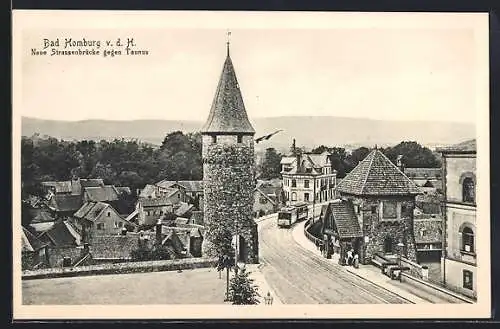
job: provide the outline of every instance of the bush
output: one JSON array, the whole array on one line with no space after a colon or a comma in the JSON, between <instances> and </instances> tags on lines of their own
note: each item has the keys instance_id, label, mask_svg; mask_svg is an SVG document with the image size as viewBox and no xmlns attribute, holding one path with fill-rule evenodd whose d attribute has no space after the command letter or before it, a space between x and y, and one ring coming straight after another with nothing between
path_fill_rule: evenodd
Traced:
<instances>
[{"instance_id":1,"label":"bush","mask_svg":"<svg viewBox=\"0 0 500 329\"><path fill-rule=\"evenodd\" d=\"M259 303L258 297L261 295L258 292L258 287L254 284L254 280L249 277L250 272L246 272L246 270L242 269L230 281L229 294L229 299L233 305L254 305Z\"/></svg>"}]
</instances>

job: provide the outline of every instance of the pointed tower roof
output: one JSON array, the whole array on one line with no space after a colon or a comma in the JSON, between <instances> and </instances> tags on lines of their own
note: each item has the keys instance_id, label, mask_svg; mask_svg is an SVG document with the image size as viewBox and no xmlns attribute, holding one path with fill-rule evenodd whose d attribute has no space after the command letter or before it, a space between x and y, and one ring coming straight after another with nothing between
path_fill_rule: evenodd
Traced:
<instances>
[{"instance_id":1,"label":"pointed tower roof","mask_svg":"<svg viewBox=\"0 0 500 329\"><path fill-rule=\"evenodd\" d=\"M356 195L384 195L388 196L405 195L416 195L422 193L415 183L411 180L402 172L379 150L375 149L363 160L337 185L338 192Z\"/></svg>"},{"instance_id":2,"label":"pointed tower roof","mask_svg":"<svg viewBox=\"0 0 500 329\"><path fill-rule=\"evenodd\" d=\"M229 44L227 50L227 55L220 78L207 122L202 129L202 133L231 133L256 134L248 118L243 101L240 89L229 53Z\"/></svg>"}]
</instances>

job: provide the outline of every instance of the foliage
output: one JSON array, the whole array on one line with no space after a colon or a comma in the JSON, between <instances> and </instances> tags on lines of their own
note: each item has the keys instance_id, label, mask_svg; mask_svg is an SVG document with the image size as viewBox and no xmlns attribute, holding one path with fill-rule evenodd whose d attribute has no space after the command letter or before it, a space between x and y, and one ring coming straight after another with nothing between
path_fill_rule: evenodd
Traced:
<instances>
[{"instance_id":1,"label":"foliage","mask_svg":"<svg viewBox=\"0 0 500 329\"><path fill-rule=\"evenodd\" d=\"M173 251L166 246L156 246L149 248L144 245L140 245L139 247L131 251L131 257L133 261L139 261L162 260L167 260L175 258Z\"/></svg>"},{"instance_id":2,"label":"foliage","mask_svg":"<svg viewBox=\"0 0 500 329\"><path fill-rule=\"evenodd\" d=\"M403 155L403 161L406 167L417 168L433 168L441 166L441 161L438 155L434 153L428 148L422 146L416 142L410 142L404 141L394 146L380 149L392 162L396 164L397 155ZM349 153L343 148L339 147L329 147L322 145L313 149L311 153L320 154L327 151L332 155L329 156L333 169L337 170L337 177L342 178L353 169L370 153L372 149L365 147L360 147Z\"/></svg>"},{"instance_id":3,"label":"foliage","mask_svg":"<svg viewBox=\"0 0 500 329\"><path fill-rule=\"evenodd\" d=\"M246 272L246 269L242 269L230 280L229 293L229 299L233 305L254 305L259 303L258 297L260 296L258 291L258 287L254 284L254 280L249 277L250 272Z\"/></svg>"},{"instance_id":4,"label":"foliage","mask_svg":"<svg viewBox=\"0 0 500 329\"><path fill-rule=\"evenodd\" d=\"M36 135L29 138L23 137L21 141L21 174L23 196L33 194L37 195L41 193L40 181L68 180L74 177L87 178L103 178L106 184L130 187L133 192L149 183L163 179L178 180L198 180L202 178L201 141L201 135L197 133L184 134L180 131L167 134L161 147L157 149L134 140L116 139L110 142L104 140L97 142L91 140L73 141L59 140L51 137L43 138Z\"/></svg>"},{"instance_id":5,"label":"foliage","mask_svg":"<svg viewBox=\"0 0 500 329\"><path fill-rule=\"evenodd\" d=\"M282 155L273 148L267 148L264 157L263 161L260 167L260 177L263 179L271 179L280 177L281 167L281 163Z\"/></svg>"}]
</instances>

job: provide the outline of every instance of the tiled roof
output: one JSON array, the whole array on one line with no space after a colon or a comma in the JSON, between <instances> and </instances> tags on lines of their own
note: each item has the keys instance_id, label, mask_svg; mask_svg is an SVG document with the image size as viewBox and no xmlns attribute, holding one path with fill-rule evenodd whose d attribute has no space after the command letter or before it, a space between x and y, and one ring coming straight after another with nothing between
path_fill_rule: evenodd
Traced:
<instances>
[{"instance_id":1,"label":"tiled roof","mask_svg":"<svg viewBox=\"0 0 500 329\"><path fill-rule=\"evenodd\" d=\"M139 198L138 202L140 202L141 203L143 207L159 207L163 206L172 205L172 203L168 198L164 197L159 197L161 198Z\"/></svg>"},{"instance_id":2,"label":"tiled roof","mask_svg":"<svg viewBox=\"0 0 500 329\"><path fill-rule=\"evenodd\" d=\"M108 186L98 187L88 187L84 188L84 192L89 201L113 201L118 200L118 193L114 186L110 185L106 185Z\"/></svg>"},{"instance_id":3,"label":"tiled roof","mask_svg":"<svg viewBox=\"0 0 500 329\"><path fill-rule=\"evenodd\" d=\"M229 53L224 63L223 68L212 105L209 116L206 123L202 129L202 133L247 133L254 134L255 132L248 118L239 86L231 59Z\"/></svg>"},{"instance_id":4,"label":"tiled roof","mask_svg":"<svg viewBox=\"0 0 500 329\"><path fill-rule=\"evenodd\" d=\"M36 215L33 218L32 223L53 222L55 219L51 214L50 212L44 209L39 210L41 211L37 211Z\"/></svg>"},{"instance_id":5,"label":"tiled roof","mask_svg":"<svg viewBox=\"0 0 500 329\"><path fill-rule=\"evenodd\" d=\"M82 199L81 195L70 195L60 194L56 194L51 197L49 202L49 206L56 211L63 212L75 211L79 209L83 203L83 199Z\"/></svg>"},{"instance_id":6,"label":"tiled roof","mask_svg":"<svg viewBox=\"0 0 500 329\"><path fill-rule=\"evenodd\" d=\"M26 251L33 252L38 250L42 248L48 244L44 243L28 230L27 229L23 227L22 230L22 236L21 234L22 242L22 252Z\"/></svg>"},{"instance_id":7,"label":"tiled roof","mask_svg":"<svg viewBox=\"0 0 500 329\"><path fill-rule=\"evenodd\" d=\"M157 188L156 186L149 184L147 184L141 191L139 195L139 198L148 198L154 194L156 192Z\"/></svg>"},{"instance_id":8,"label":"tiled roof","mask_svg":"<svg viewBox=\"0 0 500 329\"><path fill-rule=\"evenodd\" d=\"M375 149L363 160L338 184L337 189L342 193L357 195L416 195L421 193L421 190L403 173L380 151Z\"/></svg>"},{"instance_id":9,"label":"tiled roof","mask_svg":"<svg viewBox=\"0 0 500 329\"><path fill-rule=\"evenodd\" d=\"M322 154L307 154L307 156L311 159L315 166L320 167L328 166L329 164L328 159L329 153L326 152Z\"/></svg>"},{"instance_id":10,"label":"tiled roof","mask_svg":"<svg viewBox=\"0 0 500 329\"><path fill-rule=\"evenodd\" d=\"M33 222L28 225L36 231L36 232L41 233L47 231L53 227L55 223L54 221L50 222Z\"/></svg>"},{"instance_id":11,"label":"tiled roof","mask_svg":"<svg viewBox=\"0 0 500 329\"><path fill-rule=\"evenodd\" d=\"M335 200L330 202L328 206L333 214L334 221L336 226L337 232L341 238L345 238L360 237L363 235L358 221L352 205L349 201L343 200Z\"/></svg>"},{"instance_id":12,"label":"tiled roof","mask_svg":"<svg viewBox=\"0 0 500 329\"><path fill-rule=\"evenodd\" d=\"M406 168L405 167L404 172L409 178L414 179L433 179L440 178L441 174L441 168Z\"/></svg>"},{"instance_id":13,"label":"tiled roof","mask_svg":"<svg viewBox=\"0 0 500 329\"><path fill-rule=\"evenodd\" d=\"M98 217L106 208L111 207L110 205L102 202L98 202L90 201L83 205L73 216L77 218L85 219L94 222Z\"/></svg>"},{"instance_id":14,"label":"tiled roof","mask_svg":"<svg viewBox=\"0 0 500 329\"><path fill-rule=\"evenodd\" d=\"M476 153L476 139L471 139L473 140L468 140L454 145L438 148L437 151L444 153Z\"/></svg>"},{"instance_id":15,"label":"tiled roof","mask_svg":"<svg viewBox=\"0 0 500 329\"><path fill-rule=\"evenodd\" d=\"M40 183L44 186L48 187L52 187L55 189L55 193L71 193L72 191L71 181L48 181L46 182L45 182Z\"/></svg>"},{"instance_id":16,"label":"tiled roof","mask_svg":"<svg viewBox=\"0 0 500 329\"><path fill-rule=\"evenodd\" d=\"M99 187L104 186L104 182L103 179L80 179L80 183L82 187Z\"/></svg>"},{"instance_id":17,"label":"tiled roof","mask_svg":"<svg viewBox=\"0 0 500 329\"><path fill-rule=\"evenodd\" d=\"M130 194L132 193L130 188L128 187L121 186L119 187L115 187L115 188L119 195L120 194L124 193L126 194Z\"/></svg>"},{"instance_id":18,"label":"tiled roof","mask_svg":"<svg viewBox=\"0 0 500 329\"><path fill-rule=\"evenodd\" d=\"M282 158L280 163L283 164L292 164L296 159L296 157L284 157Z\"/></svg>"},{"instance_id":19,"label":"tiled roof","mask_svg":"<svg viewBox=\"0 0 500 329\"><path fill-rule=\"evenodd\" d=\"M63 221L57 221L51 229L41 234L39 237L43 242L47 242L57 247L71 246L75 246L80 244L81 240L81 236L74 234L77 232L68 228L70 224Z\"/></svg>"},{"instance_id":20,"label":"tiled roof","mask_svg":"<svg viewBox=\"0 0 500 329\"><path fill-rule=\"evenodd\" d=\"M204 186L202 180L198 180L194 181L179 181L178 183L186 188L186 191L191 192L198 192L203 191Z\"/></svg>"},{"instance_id":21,"label":"tiled roof","mask_svg":"<svg viewBox=\"0 0 500 329\"><path fill-rule=\"evenodd\" d=\"M190 204L186 203L181 203L180 207L175 210L174 214L181 217L187 214L194 206Z\"/></svg>"},{"instance_id":22,"label":"tiled roof","mask_svg":"<svg viewBox=\"0 0 500 329\"><path fill-rule=\"evenodd\" d=\"M131 233L127 233L127 235L119 235L97 236L93 236L90 242L90 252L93 258L98 259L130 259L132 250L136 249L138 246L138 234Z\"/></svg>"}]
</instances>

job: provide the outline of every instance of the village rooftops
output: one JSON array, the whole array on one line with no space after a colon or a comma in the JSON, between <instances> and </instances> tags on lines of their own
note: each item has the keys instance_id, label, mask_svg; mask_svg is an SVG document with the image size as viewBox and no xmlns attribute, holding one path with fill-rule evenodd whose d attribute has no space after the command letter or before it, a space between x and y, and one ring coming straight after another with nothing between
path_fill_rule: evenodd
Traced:
<instances>
[{"instance_id":1,"label":"village rooftops","mask_svg":"<svg viewBox=\"0 0 500 329\"><path fill-rule=\"evenodd\" d=\"M22 251L34 252L44 247L48 244L43 242L39 239L32 233L30 231L23 227L22 230Z\"/></svg>"},{"instance_id":2,"label":"village rooftops","mask_svg":"<svg viewBox=\"0 0 500 329\"><path fill-rule=\"evenodd\" d=\"M82 195L60 194L56 194L51 197L48 206L51 210L59 212L70 212L75 211L79 209L83 203Z\"/></svg>"},{"instance_id":3,"label":"village rooftops","mask_svg":"<svg viewBox=\"0 0 500 329\"><path fill-rule=\"evenodd\" d=\"M438 148L437 147L437 151L442 153L445 154L476 154L476 139L471 139L473 140L468 140L461 143L449 146Z\"/></svg>"},{"instance_id":4,"label":"village rooftops","mask_svg":"<svg viewBox=\"0 0 500 329\"><path fill-rule=\"evenodd\" d=\"M179 181L167 180L163 180L155 184L157 186L168 189L168 188L172 188L176 185L178 185L182 187L188 192L202 192L203 190L203 182L202 180L190 181ZM153 184L148 186L153 186L154 188Z\"/></svg>"},{"instance_id":5,"label":"village rooftops","mask_svg":"<svg viewBox=\"0 0 500 329\"><path fill-rule=\"evenodd\" d=\"M114 201L118 200L119 196L119 194L115 187L111 185L106 185L108 186L92 187L85 187L84 190L85 195L88 201Z\"/></svg>"},{"instance_id":6,"label":"village rooftops","mask_svg":"<svg viewBox=\"0 0 500 329\"><path fill-rule=\"evenodd\" d=\"M139 198L139 201L143 207L152 207L171 206L172 202L167 198L169 197L161 197L157 198Z\"/></svg>"},{"instance_id":7,"label":"village rooftops","mask_svg":"<svg viewBox=\"0 0 500 329\"><path fill-rule=\"evenodd\" d=\"M48 242L56 247L60 247L77 246L81 244L81 237L78 233L71 225L68 221L57 221L53 227L39 236L39 239L46 243Z\"/></svg>"},{"instance_id":8,"label":"village rooftops","mask_svg":"<svg viewBox=\"0 0 500 329\"><path fill-rule=\"evenodd\" d=\"M337 186L337 190L342 193L361 196L390 196L413 195L417 195L422 193L418 186L402 172L379 150L375 149L350 172Z\"/></svg>"},{"instance_id":9,"label":"village rooftops","mask_svg":"<svg viewBox=\"0 0 500 329\"><path fill-rule=\"evenodd\" d=\"M91 201L92 202L88 202L81 207L73 216L76 218L83 219L93 222L98 218L100 214L106 210L107 208L111 208L112 207L108 204L103 202L99 202Z\"/></svg>"},{"instance_id":10,"label":"village rooftops","mask_svg":"<svg viewBox=\"0 0 500 329\"><path fill-rule=\"evenodd\" d=\"M250 122L247 115L239 85L236 76L234 67L229 54L229 45L227 55L212 104L208 119L202 129L202 134L239 134L254 135L255 131Z\"/></svg>"}]
</instances>

